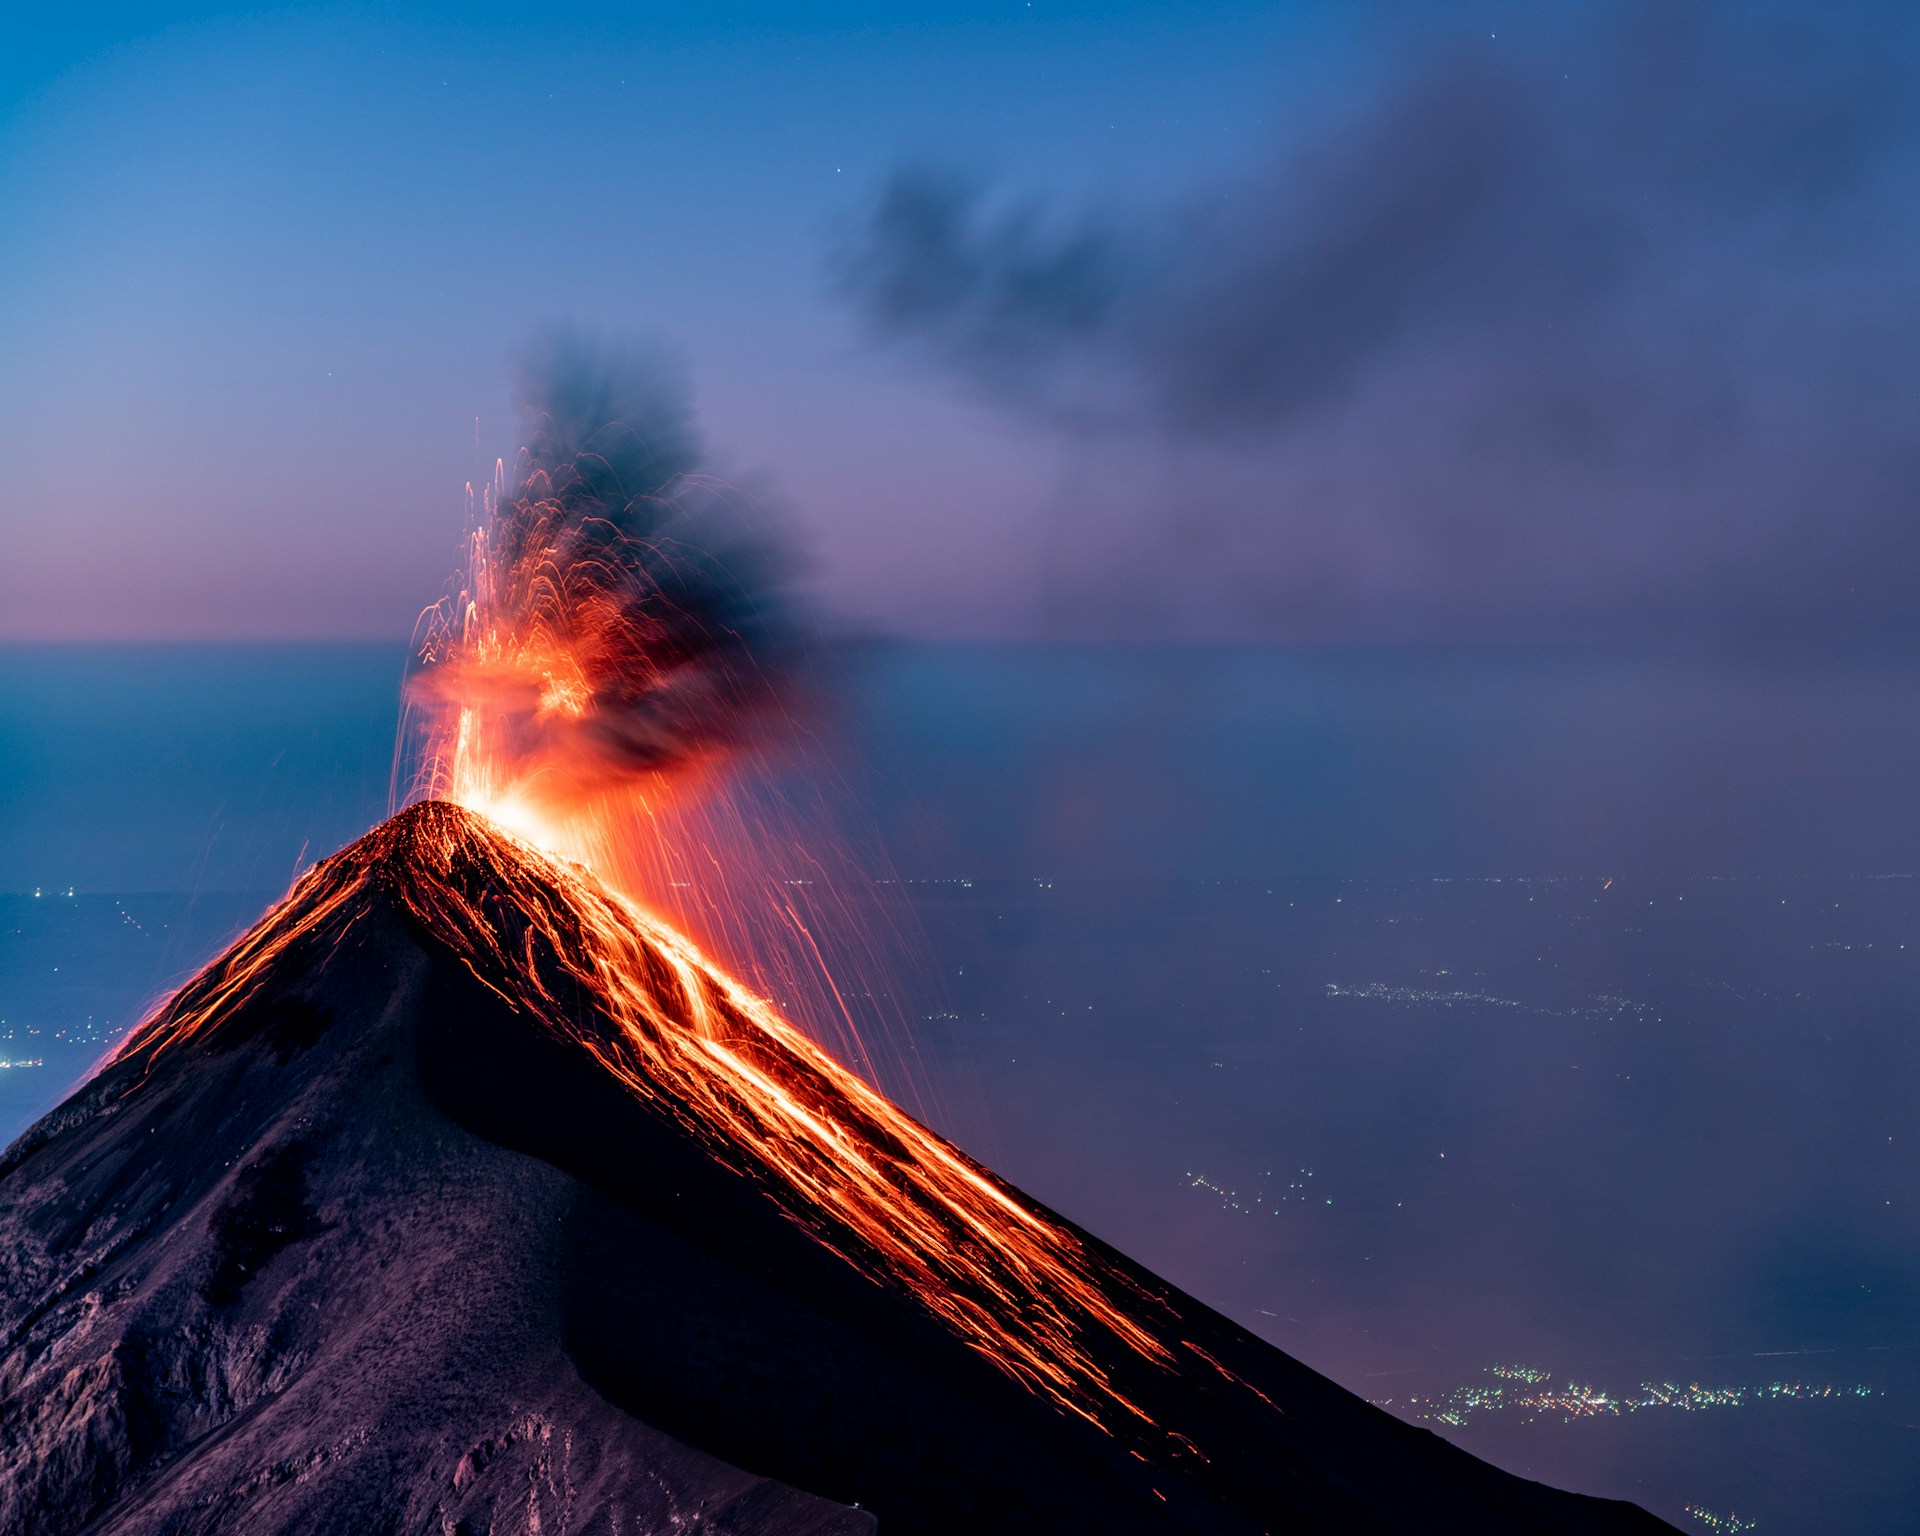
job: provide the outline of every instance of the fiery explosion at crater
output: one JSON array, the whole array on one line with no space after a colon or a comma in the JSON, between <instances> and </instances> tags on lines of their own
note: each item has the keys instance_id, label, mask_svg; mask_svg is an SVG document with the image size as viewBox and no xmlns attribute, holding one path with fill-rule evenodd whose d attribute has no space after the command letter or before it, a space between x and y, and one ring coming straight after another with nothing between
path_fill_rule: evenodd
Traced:
<instances>
[{"instance_id":1,"label":"fiery explosion at crater","mask_svg":"<svg viewBox=\"0 0 1920 1536\"><path fill-rule=\"evenodd\" d=\"M671 1115L725 1163L765 1185L789 1217L869 1276L901 1288L1008 1375L1105 1430L1157 1436L1150 1413L1115 1383L1110 1344L1159 1371L1202 1363L1230 1383L1238 1379L1174 1335L1172 1309L1105 1267L1071 1232L873 1089L658 913L657 895L675 873L707 873L735 852L702 802L716 794L725 761L779 705L783 642L764 562L720 547L709 484L694 479L690 429L655 373L560 342L549 358L530 413L533 429L514 484L489 491L460 599L431 624L409 698L427 737L418 783L431 798L305 876L281 908L128 1045L157 1053L191 1038L240 1005L288 945L339 935L379 886L508 1004L589 1051L636 1096ZM820 953L790 908L782 915Z\"/></svg>"},{"instance_id":2,"label":"fiery explosion at crater","mask_svg":"<svg viewBox=\"0 0 1920 1536\"><path fill-rule=\"evenodd\" d=\"M750 528L729 488L701 475L690 417L657 362L605 353L563 336L550 345L522 394L530 434L510 485L502 468L483 495L460 592L430 613L409 700L426 740L416 788L475 808L539 843L612 876L633 844L661 838L659 826L624 826L699 800L722 761L749 743L783 703L792 641L765 531Z\"/></svg>"},{"instance_id":3,"label":"fiery explosion at crater","mask_svg":"<svg viewBox=\"0 0 1920 1536\"><path fill-rule=\"evenodd\" d=\"M1030 1200L907 1112L824 1041L859 1033L820 920L770 878L775 841L734 769L783 710L786 642L760 568L708 554L683 418L622 403L643 381L600 366L554 373L520 474L488 498L462 597L431 624L408 707L422 738L410 806L301 877L283 901L126 1041L96 1080L7 1154L31 1178L8 1239L32 1258L0 1296L19 1316L33 1432L12 1465L78 1469L0 1481L0 1499L84 1506L135 1464L174 1479L186 1447L225 1491L179 1481L177 1509L252 1511L285 1494L288 1523L192 1529L306 1529L335 1484L313 1483L315 1419L345 1393L340 1483L388 1506L500 1508L544 1475L566 1530L596 1529L635 1486L660 1487L658 1530L701 1524L728 1461L853 1500L816 1527L804 1493L740 1494L744 1530L772 1530L744 1502L762 1496L812 1530L865 1528L869 1493L904 1530L1426 1531L1655 1530L1655 1523L1513 1479L1359 1401ZM269 1408L246 1407L241 1436L178 1392L204 1357L255 1361ZM491 1277L505 1333L462 1353L472 1280L524 1236L530 1259ZM572 1424L606 1484L597 1504L546 1463L546 1435L573 1453ZM346 1470L368 1422L412 1424L404 1475L381 1453ZM172 1425L148 1446L92 1431L107 1420ZM440 1266L454 1282L422 1320L422 1276ZM441 1223L414 1254L388 1237L422 1218ZM390 1333L364 1356L357 1321L369 1304ZM84 1376L97 1387L96 1420L75 1412L70 1387ZM481 1489L482 1466L523 1440L527 1451ZM290 1469L282 1487L252 1459L270 1443ZM80 1295L127 1248L110 1296ZM450 1178L482 1192L471 1209L448 1195ZM404 1344L415 1366L371 1370ZM568 1214L598 1208L590 1243ZM528 1503L508 1529L545 1528Z\"/></svg>"},{"instance_id":4,"label":"fiery explosion at crater","mask_svg":"<svg viewBox=\"0 0 1920 1536\"><path fill-rule=\"evenodd\" d=\"M563 334L534 357L520 391L528 438L510 479L502 466L481 497L458 590L424 616L394 780L406 799L444 798L476 811L551 854L582 865L709 949L731 956L760 991L778 994L812 1034L850 1061L871 1065L876 1050L904 1060L896 1018L853 1002L885 987L845 988L852 971L871 983L887 972L873 921L853 915L834 840L769 786L777 765L803 735L793 727L810 700L779 539L749 497L702 473L692 418L669 368L646 352L614 352ZM808 890L797 896L796 865Z\"/></svg>"}]
</instances>

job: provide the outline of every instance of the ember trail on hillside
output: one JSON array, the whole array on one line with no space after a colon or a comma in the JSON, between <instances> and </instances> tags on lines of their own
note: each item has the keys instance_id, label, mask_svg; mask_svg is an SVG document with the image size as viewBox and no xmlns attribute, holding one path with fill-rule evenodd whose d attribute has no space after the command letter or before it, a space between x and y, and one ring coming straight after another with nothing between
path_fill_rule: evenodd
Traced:
<instances>
[{"instance_id":1,"label":"ember trail on hillside","mask_svg":"<svg viewBox=\"0 0 1920 1536\"><path fill-rule=\"evenodd\" d=\"M245 1005L253 988L294 946L330 946L377 895L391 898L506 1003L592 1053L633 1095L668 1112L725 1163L769 1186L785 1213L854 1266L906 1291L1001 1370L1110 1432L1164 1435L1176 1454L1199 1454L1175 1425L1160 1426L1112 1380L1110 1340L1163 1371L1204 1370L1269 1406L1196 1344L1182 1340L1169 1303L1109 1269L1064 1227L844 1068L683 937L579 867L561 863L476 814L441 801L412 808L307 874L275 912L122 1049L156 1062Z\"/></svg>"},{"instance_id":2,"label":"ember trail on hillside","mask_svg":"<svg viewBox=\"0 0 1920 1536\"><path fill-rule=\"evenodd\" d=\"M0 1161L0 1528L30 1536L179 1536L711 1531L722 1536L918 1536L1159 1531L1171 1536L1430 1536L1438 1531L1605 1536L1669 1529L1634 1507L1557 1492L1503 1472L1359 1399L1013 1189L879 1095L653 912L465 808L430 800L406 810L321 864Z\"/></svg>"},{"instance_id":3,"label":"ember trail on hillside","mask_svg":"<svg viewBox=\"0 0 1920 1536\"><path fill-rule=\"evenodd\" d=\"M1449 1529L1615 1536L1664 1528L1639 1511L1526 1484L1362 1402L1031 1200L904 1111L822 1044L838 1029L869 1059L825 934L776 889L765 803L741 795L740 761L786 705L783 639L763 567L726 541L678 399L648 370L561 346L534 388L527 451L485 496L460 593L427 623L394 784L416 802L306 873L260 922L135 1032L92 1080L0 1159L0 1330L0 1526L36 1531L179 1532L709 1530L741 1536L903 1532L1413 1533Z\"/></svg>"},{"instance_id":4,"label":"ember trail on hillside","mask_svg":"<svg viewBox=\"0 0 1920 1536\"><path fill-rule=\"evenodd\" d=\"M1177 1369L1198 1347L1181 1343L1163 1302L1114 1290L1083 1244L875 1091L660 915L664 871L726 867L748 856L705 809L726 794L727 763L780 696L783 644L765 562L724 533L711 482L701 480L690 410L656 360L558 336L522 382L528 437L510 484L502 472L485 494L458 597L433 614L410 693L424 742L415 782L430 798L307 876L282 907L143 1040L162 1049L187 1040L244 999L285 942L328 941L377 883L502 999L587 1049L638 1098L665 1109L727 1164L768 1184L784 1212L851 1263L903 1289L1009 1375L1104 1428L1148 1428L1152 1416L1114 1382L1099 1337L1161 1368Z\"/></svg>"}]
</instances>

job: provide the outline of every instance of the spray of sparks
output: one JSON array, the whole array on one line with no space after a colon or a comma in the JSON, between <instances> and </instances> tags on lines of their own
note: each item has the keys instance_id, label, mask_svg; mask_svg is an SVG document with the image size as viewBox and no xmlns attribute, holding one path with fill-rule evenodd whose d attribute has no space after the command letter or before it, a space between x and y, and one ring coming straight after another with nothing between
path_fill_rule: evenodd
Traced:
<instances>
[{"instance_id":1,"label":"spray of sparks","mask_svg":"<svg viewBox=\"0 0 1920 1536\"><path fill-rule=\"evenodd\" d=\"M767 976L739 869L756 857L750 815L726 812L725 781L760 721L783 708L778 646L746 564L701 552L703 490L670 410L644 430L621 403L651 385L591 357L566 359L542 389L539 422L511 486L501 474L485 498L458 599L433 612L408 704L425 741L413 785L420 802L304 876L282 905L127 1043L148 1060L212 1028L261 989L291 947L331 943L380 900L399 907L512 1008L588 1052L637 1099L674 1118L720 1160L765 1188L787 1216L856 1268L910 1296L1006 1375L1093 1425L1175 1456L1199 1454L1183 1436L1157 1427L1124 1380L1193 1368L1272 1406L1180 1333L1173 1307L888 1099L735 972ZM842 1019L850 1017L820 937L788 902L772 915Z\"/></svg>"},{"instance_id":2,"label":"spray of sparks","mask_svg":"<svg viewBox=\"0 0 1920 1536\"><path fill-rule=\"evenodd\" d=\"M424 615L396 773L396 800L443 798L475 811L545 852L584 866L772 996L816 1039L870 1075L883 1066L925 1105L902 1021L887 995L891 934L819 805L803 808L773 785L811 736L794 728L811 696L778 537L764 507L702 470L697 437L673 368L647 349L614 349L562 333L533 355L519 389L528 437L510 475L502 464L478 495L458 588Z\"/></svg>"}]
</instances>

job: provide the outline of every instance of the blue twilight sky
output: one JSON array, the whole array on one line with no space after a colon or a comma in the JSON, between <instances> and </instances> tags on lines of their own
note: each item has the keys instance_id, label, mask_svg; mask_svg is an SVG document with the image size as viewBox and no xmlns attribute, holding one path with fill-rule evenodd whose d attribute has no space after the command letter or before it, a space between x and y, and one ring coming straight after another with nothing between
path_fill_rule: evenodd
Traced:
<instances>
[{"instance_id":1,"label":"blue twilight sky","mask_svg":"<svg viewBox=\"0 0 1920 1536\"><path fill-rule=\"evenodd\" d=\"M871 352L832 295L827 252L897 156L925 151L1075 186L1178 182L1193 161L1237 154L1271 111L1268 88L1292 27L1281 12L1232 6L1032 7L1015 2L971 5L446 6L126 8L113 23L53 21L6 65L0 180L0 435L8 465L0 624L12 636L402 635L447 579L475 466L511 449L508 362L529 331L554 320L663 336L685 355L722 466L791 509L835 608L883 621L969 627L1013 620L1033 602L1000 548L1050 495L1051 452Z\"/></svg>"},{"instance_id":2,"label":"blue twilight sky","mask_svg":"<svg viewBox=\"0 0 1920 1536\"><path fill-rule=\"evenodd\" d=\"M515 446L510 359L544 325L664 338L685 360L717 472L770 502L795 530L819 604L841 622L919 636L1124 635L1363 639L1905 632L1912 628L1920 368L1912 29L1893 8L1699 5L1080 4L104 7L11 25L0 96L0 638L396 638L441 590L454 563L467 483Z\"/></svg>"}]
</instances>

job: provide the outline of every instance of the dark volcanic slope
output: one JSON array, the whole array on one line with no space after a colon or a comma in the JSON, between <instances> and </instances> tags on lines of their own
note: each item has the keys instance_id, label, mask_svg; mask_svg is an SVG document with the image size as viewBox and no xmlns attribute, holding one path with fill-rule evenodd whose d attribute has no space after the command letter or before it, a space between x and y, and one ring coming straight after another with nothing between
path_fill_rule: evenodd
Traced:
<instances>
[{"instance_id":1,"label":"dark volcanic slope","mask_svg":"<svg viewBox=\"0 0 1920 1536\"><path fill-rule=\"evenodd\" d=\"M793 1190L618 1081L597 1055L593 997L552 977L493 974L420 915L425 859L503 939L520 933L488 876L509 844L461 811L418 806L326 864L113 1064L0 1158L0 1531L44 1533L795 1533L916 1532L1652 1533L1671 1529L1633 1507L1566 1495L1504 1474L1369 1406L1076 1232L1123 1304L1170 1319L1188 1355L1220 1363L1207 1373L1110 1355L1100 1360L1151 1423L1114 1434L1011 1380L873 1264L842 1234L798 1224ZM575 1011L563 1033L513 1005L531 982ZM569 895L528 860L513 889L564 909ZM507 944L536 973L552 956Z\"/></svg>"}]
</instances>

